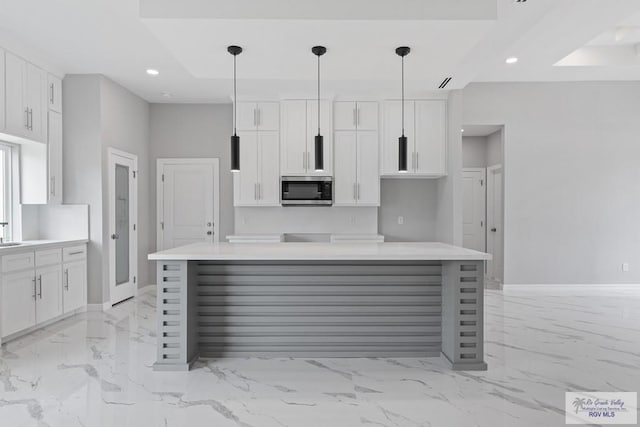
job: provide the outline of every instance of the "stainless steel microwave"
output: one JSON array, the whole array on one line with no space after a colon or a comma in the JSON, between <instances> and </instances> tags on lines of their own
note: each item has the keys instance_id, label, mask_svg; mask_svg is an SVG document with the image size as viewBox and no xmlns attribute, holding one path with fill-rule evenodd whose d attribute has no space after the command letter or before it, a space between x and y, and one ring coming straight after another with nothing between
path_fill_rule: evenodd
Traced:
<instances>
[{"instance_id":1,"label":"stainless steel microwave","mask_svg":"<svg viewBox=\"0 0 640 427\"><path fill-rule=\"evenodd\" d=\"M284 206L317 205L324 206L333 204L333 178L329 176L283 176L281 179L281 204Z\"/></svg>"}]
</instances>

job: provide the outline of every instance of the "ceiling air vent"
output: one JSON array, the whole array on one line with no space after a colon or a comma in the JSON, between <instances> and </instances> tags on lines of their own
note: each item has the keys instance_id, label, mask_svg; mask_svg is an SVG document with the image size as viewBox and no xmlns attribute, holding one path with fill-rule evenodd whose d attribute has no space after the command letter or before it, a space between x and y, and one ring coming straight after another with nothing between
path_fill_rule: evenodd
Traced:
<instances>
[{"instance_id":1,"label":"ceiling air vent","mask_svg":"<svg viewBox=\"0 0 640 427\"><path fill-rule=\"evenodd\" d=\"M438 88L440 89L444 89L449 83L451 81L452 77L448 77L444 79Z\"/></svg>"}]
</instances>

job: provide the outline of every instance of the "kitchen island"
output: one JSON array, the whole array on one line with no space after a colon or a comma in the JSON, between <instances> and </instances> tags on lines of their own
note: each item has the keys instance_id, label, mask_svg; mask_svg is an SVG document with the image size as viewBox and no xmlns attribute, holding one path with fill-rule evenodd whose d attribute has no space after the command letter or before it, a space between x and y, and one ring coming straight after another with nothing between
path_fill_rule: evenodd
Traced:
<instances>
[{"instance_id":1,"label":"kitchen island","mask_svg":"<svg viewBox=\"0 0 640 427\"><path fill-rule=\"evenodd\" d=\"M436 242L410 243L198 243L150 254L148 259L157 261L158 344L155 370L174 371L187 370L198 357L216 358L229 356L300 357L445 357L455 370L485 370L483 347L483 300L484 262L491 258L488 254Z\"/></svg>"}]
</instances>

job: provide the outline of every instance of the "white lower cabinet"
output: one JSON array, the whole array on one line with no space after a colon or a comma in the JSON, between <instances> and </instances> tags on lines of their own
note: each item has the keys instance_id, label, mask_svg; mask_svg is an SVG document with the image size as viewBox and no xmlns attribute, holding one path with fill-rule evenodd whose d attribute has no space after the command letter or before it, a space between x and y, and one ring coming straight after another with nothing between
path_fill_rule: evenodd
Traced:
<instances>
[{"instance_id":1,"label":"white lower cabinet","mask_svg":"<svg viewBox=\"0 0 640 427\"><path fill-rule=\"evenodd\" d=\"M63 294L62 301L63 311L65 314L80 308L84 306L86 302L86 294L87 280L86 261L78 261L66 263L63 266Z\"/></svg>"},{"instance_id":2,"label":"white lower cabinet","mask_svg":"<svg viewBox=\"0 0 640 427\"><path fill-rule=\"evenodd\" d=\"M77 246L13 253L2 256L1 297L0 336L4 338L29 329L86 306L86 244Z\"/></svg>"},{"instance_id":3,"label":"white lower cabinet","mask_svg":"<svg viewBox=\"0 0 640 427\"><path fill-rule=\"evenodd\" d=\"M2 336L4 337L25 329L32 327L36 324L36 313L35 300L37 296L36 291L35 275L33 270L19 272L3 275L2 282Z\"/></svg>"},{"instance_id":4,"label":"white lower cabinet","mask_svg":"<svg viewBox=\"0 0 640 427\"><path fill-rule=\"evenodd\" d=\"M35 272L37 289L36 305L35 309L36 313L36 323L42 323L52 319L62 314L62 266L59 264L50 266L37 268Z\"/></svg>"}]
</instances>

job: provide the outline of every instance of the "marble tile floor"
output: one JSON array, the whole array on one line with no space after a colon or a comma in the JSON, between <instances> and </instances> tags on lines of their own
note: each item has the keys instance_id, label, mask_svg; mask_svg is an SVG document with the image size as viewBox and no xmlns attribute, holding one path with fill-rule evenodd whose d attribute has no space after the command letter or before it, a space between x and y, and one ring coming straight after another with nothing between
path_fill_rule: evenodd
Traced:
<instances>
[{"instance_id":1,"label":"marble tile floor","mask_svg":"<svg viewBox=\"0 0 640 427\"><path fill-rule=\"evenodd\" d=\"M640 290L580 294L488 290L486 300L486 358L490 369L485 372L452 372L440 358L380 359L230 359L201 361L190 373L161 373L150 370L155 358L155 295L151 291L106 312L91 312L78 315L2 346L0 357L0 426L116 426L263 427L440 426L445 427L564 426L564 391L586 390L640 392Z\"/></svg>"}]
</instances>

